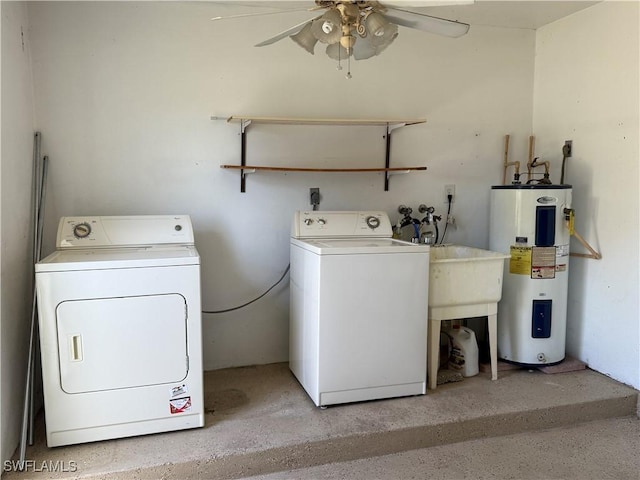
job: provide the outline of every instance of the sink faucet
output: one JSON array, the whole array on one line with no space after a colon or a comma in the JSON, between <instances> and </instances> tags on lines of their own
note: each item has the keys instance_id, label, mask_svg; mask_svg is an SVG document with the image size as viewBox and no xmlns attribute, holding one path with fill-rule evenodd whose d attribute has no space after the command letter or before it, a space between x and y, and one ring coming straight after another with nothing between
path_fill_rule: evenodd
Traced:
<instances>
[{"instance_id":1,"label":"sink faucet","mask_svg":"<svg viewBox=\"0 0 640 480\"><path fill-rule=\"evenodd\" d=\"M412 208L403 205L398 206L398 212L402 214L403 217L400 223L400 228L406 227L413 224L414 234L411 240L414 243L419 243L420 239L420 227L421 223L418 219L411 217Z\"/></svg>"},{"instance_id":2,"label":"sink faucet","mask_svg":"<svg viewBox=\"0 0 640 480\"><path fill-rule=\"evenodd\" d=\"M423 232L421 236L421 243L437 244L439 235L438 223L441 219L441 216L434 215L435 209L433 206L428 207L422 203L419 207L420 213L427 213L421 222L421 226L430 226L427 228L423 228ZM433 224L433 230L431 227Z\"/></svg>"}]
</instances>

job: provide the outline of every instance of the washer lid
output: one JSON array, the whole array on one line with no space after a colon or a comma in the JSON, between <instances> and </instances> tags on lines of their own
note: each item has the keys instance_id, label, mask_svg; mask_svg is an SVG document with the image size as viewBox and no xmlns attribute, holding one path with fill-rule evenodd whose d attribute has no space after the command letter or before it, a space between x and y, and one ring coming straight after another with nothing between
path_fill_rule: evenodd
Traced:
<instances>
[{"instance_id":1,"label":"washer lid","mask_svg":"<svg viewBox=\"0 0 640 480\"><path fill-rule=\"evenodd\" d=\"M155 246L153 247L107 249L103 248L98 249L58 250L36 264L35 269L36 273L41 272L49 272L130 268L165 266L196 265L200 264L199 254L194 246Z\"/></svg>"},{"instance_id":2,"label":"washer lid","mask_svg":"<svg viewBox=\"0 0 640 480\"><path fill-rule=\"evenodd\" d=\"M308 239L304 240L292 238L290 244L298 246L313 253L321 255L372 254L424 253L428 254L430 249L429 245L423 244L415 244L391 238L342 238Z\"/></svg>"}]
</instances>

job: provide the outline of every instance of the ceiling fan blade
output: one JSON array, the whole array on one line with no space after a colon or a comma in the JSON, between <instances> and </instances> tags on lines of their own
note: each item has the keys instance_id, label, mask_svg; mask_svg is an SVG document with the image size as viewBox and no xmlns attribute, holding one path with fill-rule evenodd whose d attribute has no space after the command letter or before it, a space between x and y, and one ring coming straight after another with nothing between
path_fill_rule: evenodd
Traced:
<instances>
[{"instance_id":1,"label":"ceiling fan blade","mask_svg":"<svg viewBox=\"0 0 640 480\"><path fill-rule=\"evenodd\" d=\"M386 1L380 0L379 3L385 7L390 6L394 8L416 8L431 7L452 6L473 5L477 0L394 0Z\"/></svg>"},{"instance_id":2,"label":"ceiling fan blade","mask_svg":"<svg viewBox=\"0 0 640 480\"><path fill-rule=\"evenodd\" d=\"M234 6L254 8L261 8L285 10L296 9L309 8L309 4L314 2L311 0L303 0L297 1L293 0L281 1L271 1L259 0L255 1L233 0L213 0L209 2L215 5ZM436 5L440 7L440 4Z\"/></svg>"},{"instance_id":3,"label":"ceiling fan blade","mask_svg":"<svg viewBox=\"0 0 640 480\"><path fill-rule=\"evenodd\" d=\"M423 14L390 7L385 7L384 16L391 21L399 25L445 36L452 37L459 37L465 35L468 31L470 27L468 24Z\"/></svg>"},{"instance_id":4,"label":"ceiling fan blade","mask_svg":"<svg viewBox=\"0 0 640 480\"><path fill-rule=\"evenodd\" d=\"M281 10L270 12L260 12L241 14L237 14L225 16L220 16L210 18L213 21L231 19L247 17L261 16L272 15L279 15L285 13L306 11L310 11L314 9L304 8L294 9Z\"/></svg>"},{"instance_id":5,"label":"ceiling fan blade","mask_svg":"<svg viewBox=\"0 0 640 480\"><path fill-rule=\"evenodd\" d=\"M298 32L309 23L310 23L318 18L322 18L319 16L312 19L307 20L288 29L282 32L277 35L255 45L257 47L269 45Z\"/></svg>"}]
</instances>

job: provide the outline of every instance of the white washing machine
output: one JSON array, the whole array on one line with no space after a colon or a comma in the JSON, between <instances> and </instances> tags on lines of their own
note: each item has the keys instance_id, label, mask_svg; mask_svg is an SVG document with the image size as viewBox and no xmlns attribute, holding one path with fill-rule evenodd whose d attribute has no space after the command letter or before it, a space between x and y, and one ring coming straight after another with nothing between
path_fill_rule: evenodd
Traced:
<instances>
[{"instance_id":1,"label":"white washing machine","mask_svg":"<svg viewBox=\"0 0 640 480\"><path fill-rule=\"evenodd\" d=\"M198 427L204 426L200 283L200 259L194 244L192 225L189 216L123 216L119 217L63 217L58 225L57 251L35 264L47 441L49 447Z\"/></svg>"},{"instance_id":2,"label":"white washing machine","mask_svg":"<svg viewBox=\"0 0 640 480\"><path fill-rule=\"evenodd\" d=\"M429 270L429 246L392 239L392 226L385 212L333 212L305 211L296 213L292 224L290 288L290 369L317 406L422 394L426 393L427 315Z\"/></svg>"}]
</instances>

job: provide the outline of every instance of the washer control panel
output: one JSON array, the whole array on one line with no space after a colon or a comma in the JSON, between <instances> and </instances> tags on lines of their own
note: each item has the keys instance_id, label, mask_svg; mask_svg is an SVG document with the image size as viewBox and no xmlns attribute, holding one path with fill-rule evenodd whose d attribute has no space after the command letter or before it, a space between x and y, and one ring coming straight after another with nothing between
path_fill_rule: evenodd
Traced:
<instances>
[{"instance_id":1,"label":"washer control panel","mask_svg":"<svg viewBox=\"0 0 640 480\"><path fill-rule=\"evenodd\" d=\"M297 211L294 216L292 227L292 237L297 238L357 237L376 237L387 238L392 236L392 228L389 217L385 212L377 211Z\"/></svg>"},{"instance_id":2,"label":"washer control panel","mask_svg":"<svg viewBox=\"0 0 640 480\"><path fill-rule=\"evenodd\" d=\"M135 247L168 244L194 244L194 239L191 221L188 215L163 216L159 215L149 215L145 216L111 216L61 217L58 228L56 245L58 249L75 248L102 248L136 246Z\"/></svg>"}]
</instances>

